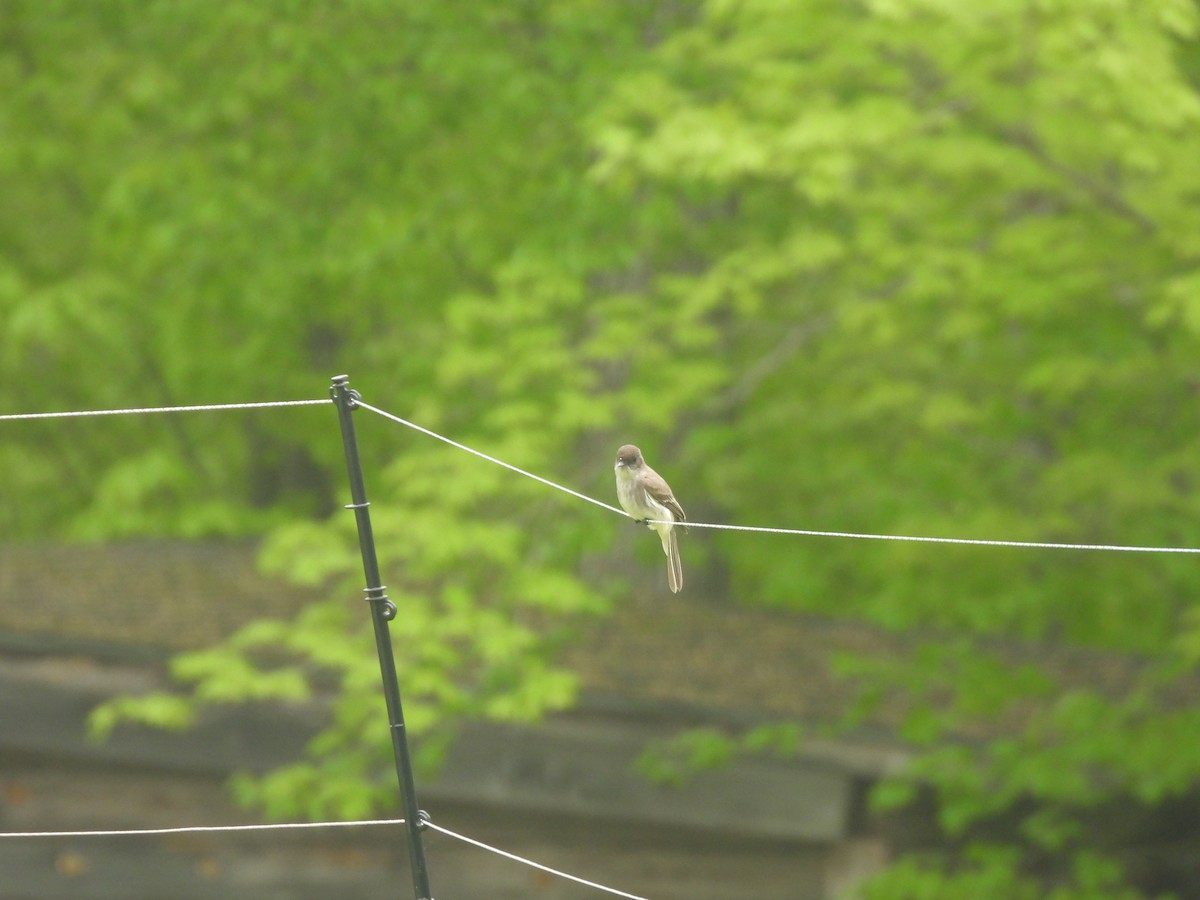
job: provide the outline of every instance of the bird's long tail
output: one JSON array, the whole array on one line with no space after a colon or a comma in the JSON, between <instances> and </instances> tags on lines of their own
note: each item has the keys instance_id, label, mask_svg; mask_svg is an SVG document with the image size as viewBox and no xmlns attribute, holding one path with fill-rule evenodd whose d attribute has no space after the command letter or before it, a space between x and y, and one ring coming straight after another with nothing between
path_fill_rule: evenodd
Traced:
<instances>
[{"instance_id":1,"label":"bird's long tail","mask_svg":"<svg viewBox=\"0 0 1200 900\"><path fill-rule=\"evenodd\" d=\"M664 542L664 549L668 558L668 579L670 590L674 593L678 593L683 587L683 575L678 543L676 532L673 528Z\"/></svg>"}]
</instances>

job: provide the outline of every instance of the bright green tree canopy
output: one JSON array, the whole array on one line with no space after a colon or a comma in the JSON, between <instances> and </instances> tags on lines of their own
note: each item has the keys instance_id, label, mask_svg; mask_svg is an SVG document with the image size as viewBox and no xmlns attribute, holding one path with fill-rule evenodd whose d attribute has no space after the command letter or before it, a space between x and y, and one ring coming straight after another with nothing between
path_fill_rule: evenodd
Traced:
<instances>
[{"instance_id":1,"label":"bright green tree canopy","mask_svg":"<svg viewBox=\"0 0 1200 900\"><path fill-rule=\"evenodd\" d=\"M612 449L631 438L662 460L694 518L839 531L1200 547L1196 398L1200 291L1200 59L1192 0L713 0L690 3L231 3L105 2L8 3L0 59L0 403L16 411L320 396L329 376L347 370L370 401L546 476L607 497ZM900 803L917 780L935 785L945 827L968 840L973 822L1032 798L1039 806L1009 846L979 843L957 861L905 861L875 887L879 896L1023 895L1062 885L1063 897L1116 895L1123 876L1078 814L1120 796L1151 804L1195 784L1200 714L1179 704L1179 683L1200 660L1195 557L1011 550L732 535L692 540L687 564L727 576L732 600L848 616L937 637L908 659L844 661L865 686L904 690L912 711L902 736L929 753L879 796ZM562 626L618 600L625 585L582 575L606 542L589 510L374 419L363 426L381 550L407 573L392 591L423 638L406 671L417 727L431 732L468 714L524 719L571 701L574 681L551 661ZM0 522L6 537L267 534L263 563L299 581L356 580L351 522L326 518L342 494L330 411L4 427L0 457L13 491ZM201 701L306 694L306 679L255 667L268 647L339 673L345 693L312 764L242 790L283 813L301 798L351 811L382 801L362 785L388 748L361 748L372 671L339 600L283 624L265 623L178 665ZM1144 677L1126 693L1056 689L1053 672L1036 663L1015 670L992 647L1013 640L1133 654ZM950 740L1023 699L1031 710L1021 730L971 750ZM140 714L178 725L190 709L159 700ZM1058 860L1036 880L1024 853L1032 846Z\"/></svg>"}]
</instances>

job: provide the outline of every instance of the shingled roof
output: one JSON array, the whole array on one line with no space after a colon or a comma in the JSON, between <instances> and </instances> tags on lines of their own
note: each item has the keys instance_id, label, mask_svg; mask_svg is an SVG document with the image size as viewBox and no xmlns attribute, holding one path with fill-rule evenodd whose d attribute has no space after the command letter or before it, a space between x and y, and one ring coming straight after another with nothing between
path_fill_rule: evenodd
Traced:
<instances>
[{"instance_id":1,"label":"shingled roof","mask_svg":"<svg viewBox=\"0 0 1200 900\"><path fill-rule=\"evenodd\" d=\"M564 662L580 675L584 694L610 707L676 713L679 717L785 718L821 722L835 721L851 700L852 686L831 674L831 655L848 652L875 657L904 650L922 637L896 634L858 622L783 611L724 605L690 596L633 595L623 602L617 614L588 624L582 638L566 650ZM98 545L10 545L0 550L0 631L10 643L45 638L91 646L107 645L161 653L214 643L255 618L289 616L316 595L263 576L256 567L256 547L250 542L131 541ZM995 644L996 653L1014 661L1037 662L1067 684L1087 685L1115 692L1128 685L1138 669L1137 661L1116 654L1044 645ZM899 698L879 711L879 724L894 724L902 713Z\"/></svg>"}]
</instances>

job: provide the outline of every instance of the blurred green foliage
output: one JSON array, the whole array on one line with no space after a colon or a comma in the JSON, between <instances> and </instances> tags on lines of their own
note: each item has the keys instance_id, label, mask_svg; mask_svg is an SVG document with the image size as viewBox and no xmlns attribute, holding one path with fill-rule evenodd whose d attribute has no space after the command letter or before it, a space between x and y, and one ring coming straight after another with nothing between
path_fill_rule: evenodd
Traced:
<instances>
[{"instance_id":1,"label":"blurred green foliage","mask_svg":"<svg viewBox=\"0 0 1200 900\"><path fill-rule=\"evenodd\" d=\"M1195 0L710 0L706 2L252 3L7 1L0 54L0 405L12 411L311 397L339 370L370 400L514 463L604 496L612 447L635 435L653 460L665 455L697 518L835 530L1176 546L1200 546L1196 357L1200 341L1200 53ZM869 888L869 897L1129 896L1119 862L1095 847L1083 813L1121 796L1149 803L1192 790L1200 768L1200 713L1179 700L1200 656L1193 558L714 536L703 565L725 572L738 600L847 616L926 636L906 658L842 661L864 692L851 720L898 690L909 704L901 734L919 751L912 770L879 789L880 805L902 804L929 783L951 834L1033 799L1021 841L902 861ZM552 661L576 617L604 612L621 587L580 578L578 562L604 543L586 509L378 421L360 422L383 566L404 573L392 585L411 722L436 746L464 715L527 719L571 702L574 680ZM0 441L9 494L0 518L6 537L267 534L263 565L305 584L356 585L352 522L337 514L341 463L330 411L313 410L20 425ZM370 777L387 771L386 743L365 741L375 674L367 637L337 599L177 662L198 703L330 694L333 721L304 764L237 788L276 815L365 812L390 798ZM1130 653L1141 665L1131 687L1061 689L1043 660L1012 665L990 648L1009 640ZM665 773L799 740L784 726L732 740L718 733L681 738L658 762ZM1034 710L1000 738L964 745L952 739L1020 706ZM180 706L151 697L141 717L179 725Z\"/></svg>"}]
</instances>

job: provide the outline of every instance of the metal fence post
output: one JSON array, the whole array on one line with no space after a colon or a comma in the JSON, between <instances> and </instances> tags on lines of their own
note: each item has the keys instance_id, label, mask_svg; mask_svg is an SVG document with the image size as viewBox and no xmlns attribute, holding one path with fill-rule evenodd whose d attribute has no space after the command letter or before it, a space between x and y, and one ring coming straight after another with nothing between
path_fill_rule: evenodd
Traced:
<instances>
[{"instance_id":1,"label":"metal fence post","mask_svg":"<svg viewBox=\"0 0 1200 900\"><path fill-rule=\"evenodd\" d=\"M370 606L390 727L396 770L399 783L414 888L417 900L432 900L422 837L426 815L418 808L414 779L388 622L397 615L396 605L388 599L380 576L352 414L358 394L350 389L348 375L333 377L330 392L337 407L344 447L352 501L347 507L355 513L366 585L365 594Z\"/></svg>"}]
</instances>

